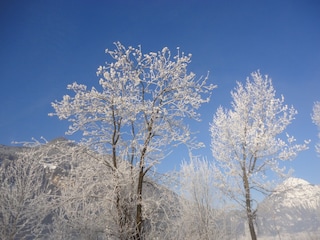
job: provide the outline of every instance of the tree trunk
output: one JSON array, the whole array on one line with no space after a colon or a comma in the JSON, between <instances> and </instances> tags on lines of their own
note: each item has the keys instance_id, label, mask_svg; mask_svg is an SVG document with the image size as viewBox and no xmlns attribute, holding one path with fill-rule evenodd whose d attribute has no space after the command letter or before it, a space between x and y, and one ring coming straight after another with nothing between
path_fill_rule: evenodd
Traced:
<instances>
[{"instance_id":1,"label":"tree trunk","mask_svg":"<svg viewBox=\"0 0 320 240\"><path fill-rule=\"evenodd\" d=\"M144 146L141 152L141 154L139 166L139 175L138 180L137 195L138 199L136 210L136 235L134 239L137 240L141 240L143 235L143 231L142 227L143 225L142 203L142 199L143 181L145 173L145 158L149 144L154 135L153 135L152 131L153 127L153 118L151 118L149 123L148 124L148 132L147 137L144 143Z\"/></svg>"},{"instance_id":2,"label":"tree trunk","mask_svg":"<svg viewBox=\"0 0 320 240\"><path fill-rule=\"evenodd\" d=\"M137 240L141 240L142 232L143 219L142 216L142 192L144 173L144 169L143 166L140 170L139 174L138 185L138 192L137 190L138 198L137 206L136 219L136 235L134 239Z\"/></svg>"},{"instance_id":3,"label":"tree trunk","mask_svg":"<svg viewBox=\"0 0 320 240\"><path fill-rule=\"evenodd\" d=\"M252 240L257 240L257 238L254 225L255 214L252 210L251 201L251 197L249 184L247 175L244 171L243 180L243 182L245 190L246 210L247 217L249 229L251 237Z\"/></svg>"},{"instance_id":4,"label":"tree trunk","mask_svg":"<svg viewBox=\"0 0 320 240\"><path fill-rule=\"evenodd\" d=\"M251 215L250 215L251 217L248 216L248 222L251 238L252 240L256 240L257 238L254 226L254 221L253 223L254 217ZM251 213L247 213L247 215L249 214Z\"/></svg>"}]
</instances>

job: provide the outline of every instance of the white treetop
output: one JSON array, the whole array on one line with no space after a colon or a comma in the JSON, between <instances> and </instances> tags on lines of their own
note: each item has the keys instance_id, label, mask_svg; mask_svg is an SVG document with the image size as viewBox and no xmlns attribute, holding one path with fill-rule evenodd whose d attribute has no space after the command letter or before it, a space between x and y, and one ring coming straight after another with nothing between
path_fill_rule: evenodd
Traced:
<instances>
[{"instance_id":1,"label":"white treetop","mask_svg":"<svg viewBox=\"0 0 320 240\"><path fill-rule=\"evenodd\" d=\"M216 161L216 175L220 182L221 186L228 195L237 201L247 209L248 219L253 220L255 213L252 206L253 199L251 193L252 190L257 190L263 192L270 190L267 183L268 174L272 171L277 175L283 176L285 172L285 168L279 167L279 160L283 161L292 159L296 157L297 153L307 148L306 144L294 144L295 139L286 133L286 141L281 138L285 136L283 133L286 128L292 121L297 113L295 109L284 104L284 97L276 98L274 89L271 80L266 76L262 76L258 71L251 74L252 80L247 78L245 86L238 82L235 90L231 94L233 99L230 110L219 107L214 117L210 128L212 140L211 146L213 155Z\"/></svg>"},{"instance_id":2,"label":"white treetop","mask_svg":"<svg viewBox=\"0 0 320 240\"><path fill-rule=\"evenodd\" d=\"M112 62L98 68L97 74L100 78L99 83L101 91L93 87L89 91L86 85L75 83L67 86L75 92L74 96L65 95L61 101L52 103L56 113L50 115L56 115L61 119L68 119L71 123L68 134L72 134L81 130L87 141L97 146L103 146L104 151L110 151L115 142L118 146L118 154L121 145L122 157L133 150L136 156L138 150L141 155L145 144L149 144L148 153L161 150L165 146L175 143L187 143L191 140L189 128L181 121L187 116L199 120L199 115L196 111L202 104L209 101L210 92L215 86L207 84L207 77L196 79L195 74L187 71L187 67L191 60L191 54L187 55L178 51L177 55L172 58L169 49L165 47L162 51L143 54L141 48L125 47L117 41L115 50L105 50L111 58ZM151 142L145 142L149 135L153 138Z\"/></svg>"}]
</instances>

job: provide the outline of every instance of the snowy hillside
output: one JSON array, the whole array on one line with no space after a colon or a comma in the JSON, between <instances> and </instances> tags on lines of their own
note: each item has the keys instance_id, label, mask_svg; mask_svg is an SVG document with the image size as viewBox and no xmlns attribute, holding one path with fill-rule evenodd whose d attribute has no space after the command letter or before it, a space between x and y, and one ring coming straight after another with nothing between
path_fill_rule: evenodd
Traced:
<instances>
[{"instance_id":1,"label":"snowy hillside","mask_svg":"<svg viewBox=\"0 0 320 240\"><path fill-rule=\"evenodd\" d=\"M277 187L274 192L261 203L258 208L258 220L257 218L258 231L260 235L273 236L285 236L288 234L314 234L320 231L320 186L311 184L303 179L295 178L289 178Z\"/></svg>"},{"instance_id":2,"label":"snowy hillside","mask_svg":"<svg viewBox=\"0 0 320 240\"><path fill-rule=\"evenodd\" d=\"M302 207L311 209L315 209L319 208L320 204L320 185L313 185L306 181L302 179L296 178L289 178L282 183L284 184L279 185L275 190L276 192L269 197L277 200L278 204L282 207L292 207L290 208L298 207Z\"/></svg>"}]
</instances>

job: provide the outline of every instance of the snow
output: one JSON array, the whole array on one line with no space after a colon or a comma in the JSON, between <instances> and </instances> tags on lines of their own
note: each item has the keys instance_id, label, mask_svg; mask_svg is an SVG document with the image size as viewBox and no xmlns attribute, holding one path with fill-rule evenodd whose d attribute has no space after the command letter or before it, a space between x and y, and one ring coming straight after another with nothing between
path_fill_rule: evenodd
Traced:
<instances>
[{"instance_id":1,"label":"snow","mask_svg":"<svg viewBox=\"0 0 320 240\"><path fill-rule=\"evenodd\" d=\"M299 207L317 209L320 205L320 186L311 184L307 181L303 179L291 177L287 179L281 184L275 188L275 192L271 196L274 198L278 199L283 207Z\"/></svg>"},{"instance_id":2,"label":"snow","mask_svg":"<svg viewBox=\"0 0 320 240\"><path fill-rule=\"evenodd\" d=\"M44 168L48 168L48 169L52 170L56 169L57 166L53 164L47 163L45 163L43 164Z\"/></svg>"},{"instance_id":3,"label":"snow","mask_svg":"<svg viewBox=\"0 0 320 240\"><path fill-rule=\"evenodd\" d=\"M304 179L291 177L287 179L274 190L278 191L281 191L286 190L297 187L298 186L310 185L310 183Z\"/></svg>"}]
</instances>

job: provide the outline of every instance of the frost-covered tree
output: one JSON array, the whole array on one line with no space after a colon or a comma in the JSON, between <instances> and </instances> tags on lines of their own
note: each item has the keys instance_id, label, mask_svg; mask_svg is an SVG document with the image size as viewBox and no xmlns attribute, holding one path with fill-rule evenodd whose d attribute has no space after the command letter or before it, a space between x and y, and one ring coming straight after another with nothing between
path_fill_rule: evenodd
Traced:
<instances>
[{"instance_id":1,"label":"frost-covered tree","mask_svg":"<svg viewBox=\"0 0 320 240\"><path fill-rule=\"evenodd\" d=\"M312 118L313 121L320 130L320 102L315 102L314 105L313 109ZM319 142L316 146L316 150L320 155L320 145ZM320 139L320 132L318 135Z\"/></svg>"},{"instance_id":2,"label":"frost-covered tree","mask_svg":"<svg viewBox=\"0 0 320 240\"><path fill-rule=\"evenodd\" d=\"M15 239L28 239L43 238L43 234L47 229L48 225L48 216L53 208L54 199L48 182L50 177L45 167L45 162L47 154L47 149L45 149L33 146L24 148L20 152L16 153L18 159L3 161L0 166L0 239L14 240Z\"/></svg>"},{"instance_id":3,"label":"frost-covered tree","mask_svg":"<svg viewBox=\"0 0 320 240\"><path fill-rule=\"evenodd\" d=\"M231 92L232 100L230 111L219 106L214 116L210 128L212 141L211 144L212 152L216 162L216 177L220 183L221 189L237 202L245 209L249 228L252 239L256 239L256 232L254 222L256 215L254 191L259 191L265 193L270 190L269 185L268 175L281 176L285 176L285 169L279 166L280 161L290 160L296 157L297 153L307 148L306 143L299 145L294 143L295 139L287 134L282 134L286 128L292 121L297 112L293 107L289 108L284 102L283 96L276 98L275 92L271 80L266 76L262 76L259 71L251 73L252 79L247 78L245 86L238 82L235 91Z\"/></svg>"},{"instance_id":4,"label":"frost-covered tree","mask_svg":"<svg viewBox=\"0 0 320 240\"><path fill-rule=\"evenodd\" d=\"M65 95L62 100L51 103L56 112L51 114L70 121L68 135L80 131L84 137L83 142L95 150L105 155L104 165L112 171L115 182L120 181L128 172L122 173L120 166L121 161L127 161L133 168L138 169L138 173L131 176L134 192L128 200L132 206L129 213L123 211L127 206L120 205L128 195L123 193L121 184L115 187L115 208L118 209L117 222L120 236L127 232L128 224L131 224L129 233L123 238L130 239L142 239L144 226L143 199L143 183L147 173L170 151L170 147L182 143L186 144L191 148L201 146L194 142L188 127L184 122L185 117L199 120L198 108L204 103L208 102L210 93L214 86L207 84L207 77L196 79L195 74L187 71L187 67L191 60L191 55L186 55L180 51L172 58L168 48L164 48L158 52L142 53L141 47L136 48L132 47L125 48L121 43L117 42L115 50L105 50L112 62L98 68L97 74L100 78L99 83L100 91L93 87L89 90L85 85L74 83L67 88L75 92L74 96Z\"/></svg>"},{"instance_id":5,"label":"frost-covered tree","mask_svg":"<svg viewBox=\"0 0 320 240\"><path fill-rule=\"evenodd\" d=\"M45 203L50 209L50 218L47 219L48 226L42 239L108 239L106 228L106 220L111 217L109 210L112 204L108 201L108 197L112 197L112 190L106 191L113 187L112 183L105 184L101 183L106 179L111 179L110 171L105 171L106 169L102 167L100 156L85 147L62 138L37 146L38 151L43 155L42 165L42 169L46 169L47 179L50 189L51 204Z\"/></svg>"},{"instance_id":6,"label":"frost-covered tree","mask_svg":"<svg viewBox=\"0 0 320 240\"><path fill-rule=\"evenodd\" d=\"M180 216L176 224L178 225L176 232L179 233L176 239L190 239L199 240L222 239L230 239L233 230L227 220L227 212L232 209L228 209L220 192L215 186L215 182L214 167L212 163L204 159L200 159L196 157L191 157L190 162L183 162L179 174L179 190L181 199L179 204L180 208Z\"/></svg>"}]
</instances>

